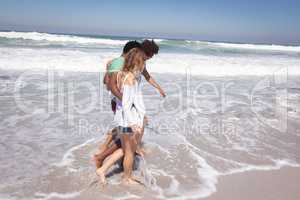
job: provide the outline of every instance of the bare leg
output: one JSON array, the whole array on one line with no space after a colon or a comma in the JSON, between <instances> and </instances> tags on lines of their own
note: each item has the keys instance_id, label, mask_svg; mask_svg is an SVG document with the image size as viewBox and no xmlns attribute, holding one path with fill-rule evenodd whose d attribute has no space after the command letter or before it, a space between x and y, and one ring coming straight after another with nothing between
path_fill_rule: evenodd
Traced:
<instances>
[{"instance_id":1,"label":"bare leg","mask_svg":"<svg viewBox=\"0 0 300 200\"><path fill-rule=\"evenodd\" d=\"M104 142L104 143L99 146L99 153L104 152L102 151L106 151L105 150L109 145L112 141L112 137L113 138L111 133L109 133L106 138Z\"/></svg>"},{"instance_id":2,"label":"bare leg","mask_svg":"<svg viewBox=\"0 0 300 200\"><path fill-rule=\"evenodd\" d=\"M134 158L134 154L132 150L130 138L130 135L126 134L123 134L122 137L122 148L124 152L124 159L123 164L124 170L124 174L123 178L124 182L129 182L131 178Z\"/></svg>"},{"instance_id":3,"label":"bare leg","mask_svg":"<svg viewBox=\"0 0 300 200\"><path fill-rule=\"evenodd\" d=\"M115 128L113 129L107 133L107 136L103 144L100 145L99 148L98 152L95 155L94 153L93 159L96 163L96 166L97 168L102 165L100 161L100 164L99 161L97 159L99 156L102 157L101 154L106 151L109 147L109 146L114 144L113 141L114 135L117 134L117 129Z\"/></svg>"},{"instance_id":4,"label":"bare leg","mask_svg":"<svg viewBox=\"0 0 300 200\"><path fill-rule=\"evenodd\" d=\"M142 127L141 131L135 134L136 136L137 144L140 145L142 140L142 138L144 134L144 127Z\"/></svg>"},{"instance_id":5,"label":"bare leg","mask_svg":"<svg viewBox=\"0 0 300 200\"><path fill-rule=\"evenodd\" d=\"M134 133L134 135L130 137L130 143L132 151L132 152L136 152L139 145L138 142L138 135L140 135L140 133Z\"/></svg>"},{"instance_id":6,"label":"bare leg","mask_svg":"<svg viewBox=\"0 0 300 200\"><path fill-rule=\"evenodd\" d=\"M114 164L120 159L124 156L123 150L120 148L116 150L107 160L108 161L105 161L101 168L97 169L96 173L100 178L100 182L101 180L102 184L106 184L107 183L106 180L105 175L106 173L113 165Z\"/></svg>"},{"instance_id":7,"label":"bare leg","mask_svg":"<svg viewBox=\"0 0 300 200\"><path fill-rule=\"evenodd\" d=\"M112 145L103 152L100 154L95 155L95 161L96 167L97 169L101 167L102 167L102 165L105 159L112 154L119 148L117 144L113 143L113 145Z\"/></svg>"},{"instance_id":8,"label":"bare leg","mask_svg":"<svg viewBox=\"0 0 300 200\"><path fill-rule=\"evenodd\" d=\"M95 156L102 153L102 152L106 150L106 147L107 149L110 143L111 143L113 138L111 130L110 132L108 132L104 142L99 146L98 151L95 155Z\"/></svg>"},{"instance_id":9,"label":"bare leg","mask_svg":"<svg viewBox=\"0 0 300 200\"><path fill-rule=\"evenodd\" d=\"M105 139L104 143L99 146L99 152L101 153L103 151L112 143L115 136L116 135L118 134L118 129L116 128L114 128L108 132L107 135L106 139Z\"/></svg>"},{"instance_id":10,"label":"bare leg","mask_svg":"<svg viewBox=\"0 0 300 200\"><path fill-rule=\"evenodd\" d=\"M143 125L141 129L141 131L138 135L138 139L137 142L138 140L138 145L140 145L141 144L144 133L145 127L148 123L148 119L145 115L143 122Z\"/></svg>"},{"instance_id":11,"label":"bare leg","mask_svg":"<svg viewBox=\"0 0 300 200\"><path fill-rule=\"evenodd\" d=\"M142 138L144 134L145 121L144 119L144 124L141 130L142 131L138 133L134 133L136 134L134 135L137 143L136 152L139 155L143 157L144 157L145 153L145 151L142 147Z\"/></svg>"}]
</instances>

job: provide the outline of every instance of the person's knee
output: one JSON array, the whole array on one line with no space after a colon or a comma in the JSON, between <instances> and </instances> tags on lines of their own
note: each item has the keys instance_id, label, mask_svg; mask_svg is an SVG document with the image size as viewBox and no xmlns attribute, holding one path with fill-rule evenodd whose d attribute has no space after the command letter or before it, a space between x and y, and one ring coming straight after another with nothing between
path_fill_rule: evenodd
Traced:
<instances>
[{"instance_id":1,"label":"person's knee","mask_svg":"<svg viewBox=\"0 0 300 200\"><path fill-rule=\"evenodd\" d=\"M125 147L124 151L125 155L131 155L132 153L132 151L130 143Z\"/></svg>"}]
</instances>

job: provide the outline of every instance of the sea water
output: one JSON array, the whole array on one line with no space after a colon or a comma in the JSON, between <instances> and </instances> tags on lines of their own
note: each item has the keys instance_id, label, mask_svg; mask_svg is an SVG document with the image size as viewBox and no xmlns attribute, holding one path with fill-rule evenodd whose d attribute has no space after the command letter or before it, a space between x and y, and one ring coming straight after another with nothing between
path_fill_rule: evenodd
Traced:
<instances>
[{"instance_id":1,"label":"sea water","mask_svg":"<svg viewBox=\"0 0 300 200\"><path fill-rule=\"evenodd\" d=\"M198 199L208 196L217 190L218 177L253 170L275 170L285 166L300 166L300 46L245 44L163 39L154 39L160 46L160 52L147 62L147 69L161 85L167 94L167 98L163 99L144 79L143 84L143 92L149 123L145 129L144 144L147 154L144 160L140 158L140 163L135 172L144 182L144 186L128 188L121 185L121 170L117 164L107 175L109 186L103 189L99 186L93 163L90 159L108 130L113 117L110 108L110 96L102 82L107 60L120 56L124 44L130 40L143 40L139 38L56 34L31 32L0 32L0 131L1 135L0 156L0 199L94 199L95 195L101 199Z\"/></svg>"}]
</instances>

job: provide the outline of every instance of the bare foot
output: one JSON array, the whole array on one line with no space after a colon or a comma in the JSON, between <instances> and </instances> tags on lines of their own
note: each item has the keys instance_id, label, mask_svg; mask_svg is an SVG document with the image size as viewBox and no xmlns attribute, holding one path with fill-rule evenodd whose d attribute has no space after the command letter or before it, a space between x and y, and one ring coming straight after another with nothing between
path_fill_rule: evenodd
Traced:
<instances>
[{"instance_id":1,"label":"bare foot","mask_svg":"<svg viewBox=\"0 0 300 200\"><path fill-rule=\"evenodd\" d=\"M123 178L122 183L126 185L143 185L143 184L138 178L131 176L133 177L127 178Z\"/></svg>"},{"instance_id":2,"label":"bare foot","mask_svg":"<svg viewBox=\"0 0 300 200\"><path fill-rule=\"evenodd\" d=\"M127 178L129 179L124 179L122 180L122 184L127 185L139 185L139 183L134 180Z\"/></svg>"},{"instance_id":3,"label":"bare foot","mask_svg":"<svg viewBox=\"0 0 300 200\"><path fill-rule=\"evenodd\" d=\"M96 174L99 176L99 180L102 185L107 185L107 183L105 175L102 169L103 168L100 168L96 170Z\"/></svg>"}]
</instances>

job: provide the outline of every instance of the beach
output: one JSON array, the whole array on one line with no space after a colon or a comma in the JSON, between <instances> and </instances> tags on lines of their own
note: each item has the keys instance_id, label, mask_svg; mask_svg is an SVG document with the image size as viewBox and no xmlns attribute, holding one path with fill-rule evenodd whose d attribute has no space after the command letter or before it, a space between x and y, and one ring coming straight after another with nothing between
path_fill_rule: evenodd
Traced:
<instances>
[{"instance_id":1,"label":"beach","mask_svg":"<svg viewBox=\"0 0 300 200\"><path fill-rule=\"evenodd\" d=\"M204 199L210 200L225 199L235 200L242 199L248 200L253 199L261 200L270 199L274 200L291 199L299 199L300 197L298 189L300 174L299 168L294 168L286 167L279 170L269 171L255 171L221 177L217 185L218 191L209 197Z\"/></svg>"},{"instance_id":2,"label":"beach","mask_svg":"<svg viewBox=\"0 0 300 200\"><path fill-rule=\"evenodd\" d=\"M147 63L147 68L168 94L164 100L144 79L142 88L149 122L146 128L143 142L147 153L144 160L138 157L136 161L135 175L139 177L143 185L131 187L121 185L121 170L118 164L107 174L108 185L104 187L99 184L94 165L91 159L110 127L113 115L110 109L110 96L102 82L106 61L119 55L125 42L134 38L69 35L42 33L0 32L0 124L1 142L0 169L2 173L0 180L0 199L18 200L87 199L216 199L299 200L298 187L300 171L300 69L300 47L292 46L216 43L212 42L156 39L161 48L159 54Z\"/></svg>"}]
</instances>

